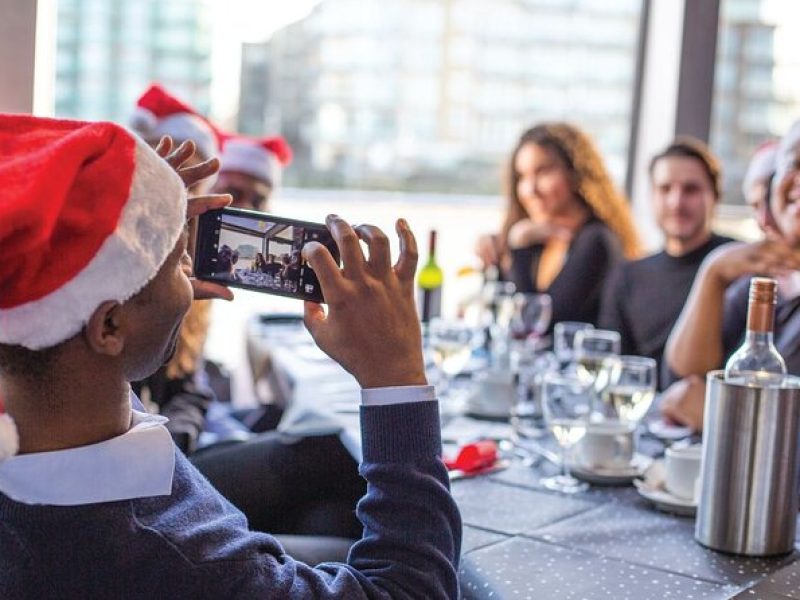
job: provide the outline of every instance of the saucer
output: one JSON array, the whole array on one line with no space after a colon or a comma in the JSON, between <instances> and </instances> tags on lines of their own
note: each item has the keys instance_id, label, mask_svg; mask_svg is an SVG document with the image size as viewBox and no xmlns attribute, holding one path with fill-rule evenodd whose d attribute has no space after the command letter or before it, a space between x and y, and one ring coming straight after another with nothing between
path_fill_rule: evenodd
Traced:
<instances>
[{"instance_id":1,"label":"saucer","mask_svg":"<svg viewBox=\"0 0 800 600\"><path fill-rule=\"evenodd\" d=\"M664 441L675 441L689 437L693 434L693 430L688 427L669 424L662 420L656 420L651 422L647 425L648 431L654 436Z\"/></svg>"},{"instance_id":2,"label":"saucer","mask_svg":"<svg viewBox=\"0 0 800 600\"><path fill-rule=\"evenodd\" d=\"M664 486L664 460L660 459L652 462L651 466L646 471L643 478L634 480L634 485L640 495L654 504L656 508L662 511L682 516L695 516L697 505L694 501L678 497L667 491Z\"/></svg>"},{"instance_id":3,"label":"saucer","mask_svg":"<svg viewBox=\"0 0 800 600\"><path fill-rule=\"evenodd\" d=\"M635 479L642 476L652 463L653 461L650 457L636 452L633 457L629 466L623 469L591 468L575 463L570 465L570 472L575 478L583 480L596 485L616 486L629 484Z\"/></svg>"},{"instance_id":4,"label":"saucer","mask_svg":"<svg viewBox=\"0 0 800 600\"><path fill-rule=\"evenodd\" d=\"M683 499L673 495L662 488L651 488L644 481L638 480L634 480L634 485L640 495L654 504L656 508L662 511L680 516L694 517L696 513L697 506L692 500Z\"/></svg>"}]
</instances>

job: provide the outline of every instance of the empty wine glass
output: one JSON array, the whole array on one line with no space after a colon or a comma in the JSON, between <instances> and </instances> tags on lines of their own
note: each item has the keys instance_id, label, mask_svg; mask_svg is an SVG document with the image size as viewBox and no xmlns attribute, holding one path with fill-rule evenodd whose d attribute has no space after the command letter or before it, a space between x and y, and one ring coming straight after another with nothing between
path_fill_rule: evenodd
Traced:
<instances>
[{"instance_id":1,"label":"empty wine glass","mask_svg":"<svg viewBox=\"0 0 800 600\"><path fill-rule=\"evenodd\" d=\"M552 315L552 300L548 294L525 293L518 293L513 296L514 310L510 326L513 339L526 340L530 338L538 339L547 331Z\"/></svg>"},{"instance_id":2,"label":"empty wine glass","mask_svg":"<svg viewBox=\"0 0 800 600\"><path fill-rule=\"evenodd\" d=\"M602 408L606 416L631 424L636 424L643 418L650 408L655 397L657 372L655 359L638 356L619 356L607 360L608 384L602 394L603 402Z\"/></svg>"},{"instance_id":3,"label":"empty wine glass","mask_svg":"<svg viewBox=\"0 0 800 600\"><path fill-rule=\"evenodd\" d=\"M553 337L553 348L562 368L568 367L574 358L574 341L576 333L580 331L594 329L593 325L589 323L569 321L564 321L556 324L554 328Z\"/></svg>"},{"instance_id":4,"label":"empty wine glass","mask_svg":"<svg viewBox=\"0 0 800 600\"><path fill-rule=\"evenodd\" d=\"M591 410L591 384L576 376L557 373L549 373L544 376L542 388L542 405L545 422L548 428L553 434L561 450L561 474L544 479L540 482L547 488L564 493L574 493L586 490L588 485L577 480L570 474L567 451L585 436Z\"/></svg>"}]
</instances>

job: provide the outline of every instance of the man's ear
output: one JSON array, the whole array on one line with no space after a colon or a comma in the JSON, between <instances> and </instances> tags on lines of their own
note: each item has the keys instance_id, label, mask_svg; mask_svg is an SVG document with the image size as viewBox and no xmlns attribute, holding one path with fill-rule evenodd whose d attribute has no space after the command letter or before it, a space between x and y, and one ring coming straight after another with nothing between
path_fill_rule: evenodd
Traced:
<instances>
[{"instance_id":1,"label":"man's ear","mask_svg":"<svg viewBox=\"0 0 800 600\"><path fill-rule=\"evenodd\" d=\"M88 321L84 330L84 336L91 349L96 353L111 356L118 356L124 348L125 340L121 325L121 304L115 301L105 301L97 308Z\"/></svg>"}]
</instances>

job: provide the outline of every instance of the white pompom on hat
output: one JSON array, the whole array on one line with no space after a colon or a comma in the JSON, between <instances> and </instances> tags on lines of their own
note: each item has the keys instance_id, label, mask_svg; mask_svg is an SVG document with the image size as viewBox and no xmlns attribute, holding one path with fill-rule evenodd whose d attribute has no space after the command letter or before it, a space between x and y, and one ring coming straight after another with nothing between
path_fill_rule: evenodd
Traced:
<instances>
[{"instance_id":1,"label":"white pompom on hat","mask_svg":"<svg viewBox=\"0 0 800 600\"><path fill-rule=\"evenodd\" d=\"M282 168L290 163L292 158L292 150L282 137L275 137L255 138L243 136L234 136L225 141L220 159L220 173L227 172L238 172L246 174L277 187L280 183Z\"/></svg>"},{"instance_id":2,"label":"white pompom on hat","mask_svg":"<svg viewBox=\"0 0 800 600\"><path fill-rule=\"evenodd\" d=\"M191 139L195 144L198 152L203 159L208 159L218 155L223 135L212 123L193 108L169 93L160 85L152 84L137 101L137 107L130 120L130 128L150 143L154 143L167 134L178 144Z\"/></svg>"},{"instance_id":3,"label":"white pompom on hat","mask_svg":"<svg viewBox=\"0 0 800 600\"><path fill-rule=\"evenodd\" d=\"M747 195L750 188L756 183L760 181L766 182L775 172L776 168L776 160L778 153L778 140L771 140L758 147L751 158L746 171L742 184L742 189L745 196Z\"/></svg>"},{"instance_id":4,"label":"white pompom on hat","mask_svg":"<svg viewBox=\"0 0 800 600\"><path fill-rule=\"evenodd\" d=\"M39 118L23 115L0 115L0 246L4 251L0 267L0 343L38 350L51 347L78 334L101 303L110 300L125 302L151 281L174 248L185 224L186 193L182 180L162 158L136 136L114 123L92 123Z\"/></svg>"}]
</instances>

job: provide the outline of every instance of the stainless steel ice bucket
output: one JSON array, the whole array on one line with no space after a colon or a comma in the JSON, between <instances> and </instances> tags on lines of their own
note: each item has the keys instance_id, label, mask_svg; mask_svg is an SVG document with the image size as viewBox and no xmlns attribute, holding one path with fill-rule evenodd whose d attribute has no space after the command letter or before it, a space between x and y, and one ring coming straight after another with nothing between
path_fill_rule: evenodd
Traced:
<instances>
[{"instance_id":1,"label":"stainless steel ice bucket","mask_svg":"<svg viewBox=\"0 0 800 600\"><path fill-rule=\"evenodd\" d=\"M695 537L698 542L712 549L730 553L753 556L779 555L790 552L794 546L798 507L798 469L800 458L800 378L788 376L782 387L758 388L726 383L722 370L708 373L705 405L700 497L696 520Z\"/></svg>"}]
</instances>

